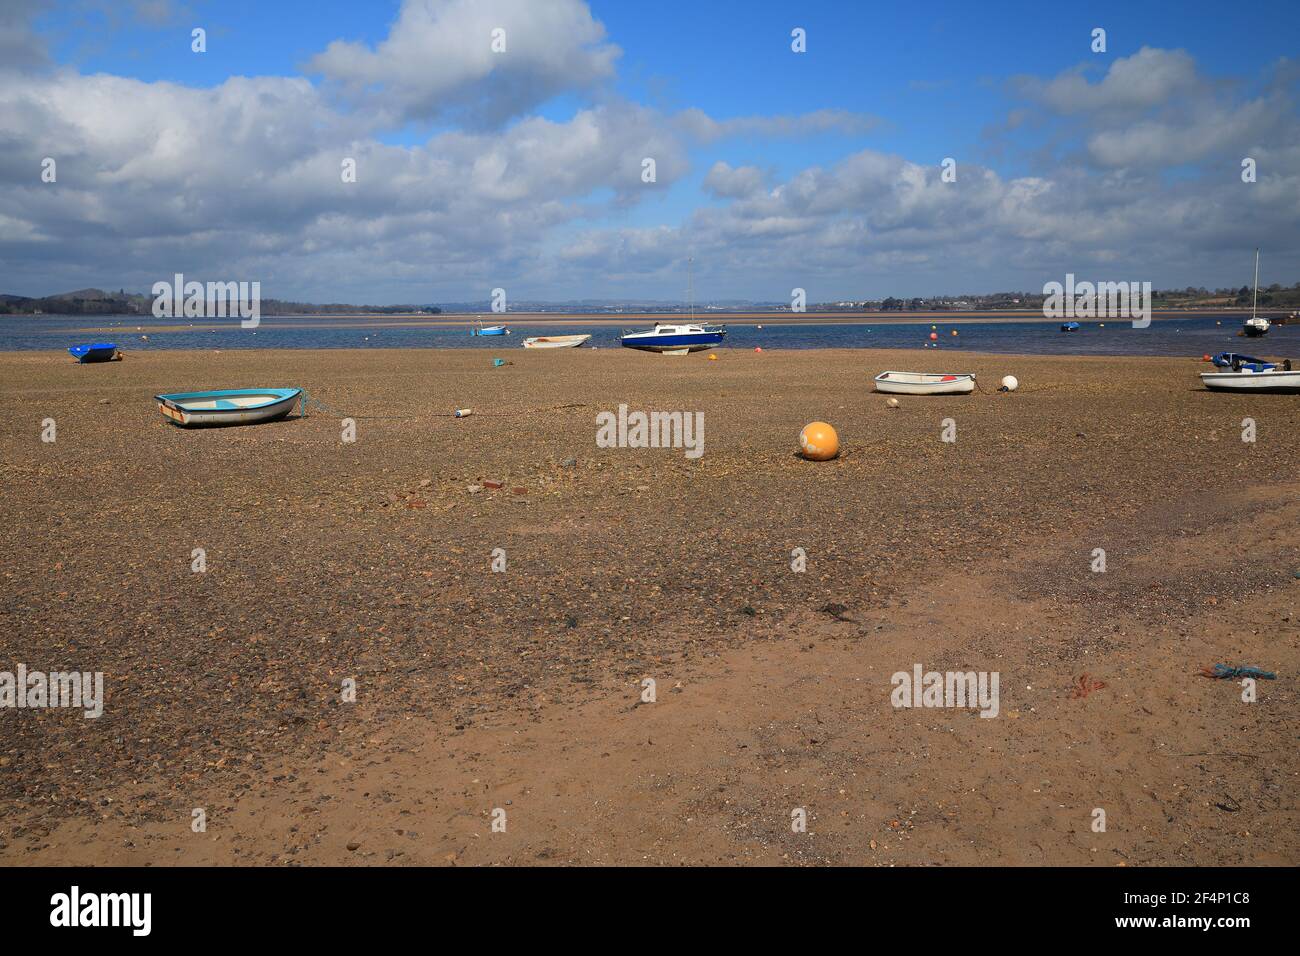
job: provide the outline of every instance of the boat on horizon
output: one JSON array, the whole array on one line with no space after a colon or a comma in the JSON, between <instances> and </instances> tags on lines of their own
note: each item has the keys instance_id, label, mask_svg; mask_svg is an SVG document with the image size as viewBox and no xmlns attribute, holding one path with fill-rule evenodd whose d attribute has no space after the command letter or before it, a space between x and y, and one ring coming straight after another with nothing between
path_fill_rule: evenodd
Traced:
<instances>
[{"instance_id":1,"label":"boat on horizon","mask_svg":"<svg viewBox=\"0 0 1300 956\"><path fill-rule=\"evenodd\" d=\"M1080 323L1076 321L1070 321L1060 324L1060 332L1075 332L1080 330Z\"/></svg>"},{"instance_id":2,"label":"boat on horizon","mask_svg":"<svg viewBox=\"0 0 1300 956\"><path fill-rule=\"evenodd\" d=\"M232 389L154 395L162 413L175 424L183 426L217 426L249 424L276 420L287 416L298 402L303 390L299 388L265 388L261 389Z\"/></svg>"},{"instance_id":3,"label":"boat on horizon","mask_svg":"<svg viewBox=\"0 0 1300 956\"><path fill-rule=\"evenodd\" d=\"M527 349L555 349L576 348L581 346L591 339L591 334L577 334L573 335L528 337L523 340L522 346Z\"/></svg>"},{"instance_id":4,"label":"boat on horizon","mask_svg":"<svg viewBox=\"0 0 1300 956\"><path fill-rule=\"evenodd\" d=\"M113 361L121 356L116 343L93 343L91 344L80 344L69 347L68 352L81 364Z\"/></svg>"},{"instance_id":5,"label":"boat on horizon","mask_svg":"<svg viewBox=\"0 0 1300 956\"><path fill-rule=\"evenodd\" d=\"M976 384L974 373L924 373L893 371L885 371L875 377L874 382L876 391L885 393L919 395L960 394L969 394L974 391Z\"/></svg>"}]
</instances>

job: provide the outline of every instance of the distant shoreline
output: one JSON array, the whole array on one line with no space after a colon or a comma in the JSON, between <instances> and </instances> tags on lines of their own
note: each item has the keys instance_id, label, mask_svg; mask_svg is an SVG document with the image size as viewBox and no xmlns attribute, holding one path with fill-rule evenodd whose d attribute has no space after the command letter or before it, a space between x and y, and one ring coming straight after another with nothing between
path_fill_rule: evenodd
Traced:
<instances>
[{"instance_id":1,"label":"distant shoreline","mask_svg":"<svg viewBox=\"0 0 1300 956\"><path fill-rule=\"evenodd\" d=\"M472 325L479 319L513 327L538 328L555 325L578 326L614 326L691 321L690 316L673 313L599 314L583 313L522 313L426 316L415 314L402 315L358 314L327 317L311 314L263 316L260 323L273 327L278 319L292 319L294 329L390 328L452 328ZM989 322L1010 323L1053 323L1061 320L1045 318L1040 311L1013 311L961 312L910 312L905 314L865 313L719 313L697 314L694 321L725 325L793 326L802 325L963 325ZM1152 310L1152 320L1157 321L1220 316L1235 318L1240 310L1218 309ZM142 326L158 333L228 328L231 320L200 320L195 322ZM114 332L137 321L143 316L125 315L117 325L88 325L75 330L83 333ZM1132 321L1126 318L1078 320L1083 324L1108 322L1121 323Z\"/></svg>"}]
</instances>

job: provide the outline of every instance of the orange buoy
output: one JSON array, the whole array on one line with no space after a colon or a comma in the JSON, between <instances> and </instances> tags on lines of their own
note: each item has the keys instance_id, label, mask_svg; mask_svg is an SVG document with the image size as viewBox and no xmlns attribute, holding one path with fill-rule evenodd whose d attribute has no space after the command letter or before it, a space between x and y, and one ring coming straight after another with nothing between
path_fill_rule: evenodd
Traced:
<instances>
[{"instance_id":1,"label":"orange buoy","mask_svg":"<svg viewBox=\"0 0 1300 956\"><path fill-rule=\"evenodd\" d=\"M1211 355L1206 352L1203 356L1203 361L1207 362L1212 361Z\"/></svg>"},{"instance_id":2,"label":"orange buoy","mask_svg":"<svg viewBox=\"0 0 1300 956\"><path fill-rule=\"evenodd\" d=\"M754 350L756 352L762 352L762 348L757 346L756 346Z\"/></svg>"},{"instance_id":3,"label":"orange buoy","mask_svg":"<svg viewBox=\"0 0 1300 956\"><path fill-rule=\"evenodd\" d=\"M938 337L937 332L931 332L929 337L931 341L937 341Z\"/></svg>"},{"instance_id":4,"label":"orange buoy","mask_svg":"<svg viewBox=\"0 0 1300 956\"><path fill-rule=\"evenodd\" d=\"M826 461L835 458L839 453L839 440L835 429L828 423L817 421L804 426L799 439L801 453L804 458L815 461Z\"/></svg>"},{"instance_id":5,"label":"orange buoy","mask_svg":"<svg viewBox=\"0 0 1300 956\"><path fill-rule=\"evenodd\" d=\"M717 355L715 354L710 354L708 358L709 361L717 361L718 359Z\"/></svg>"}]
</instances>

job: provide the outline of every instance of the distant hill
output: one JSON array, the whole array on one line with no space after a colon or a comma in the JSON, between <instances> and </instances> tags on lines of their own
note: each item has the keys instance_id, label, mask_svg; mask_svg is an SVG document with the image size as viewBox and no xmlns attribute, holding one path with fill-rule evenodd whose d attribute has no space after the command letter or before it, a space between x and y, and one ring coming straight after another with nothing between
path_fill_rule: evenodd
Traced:
<instances>
[{"instance_id":1,"label":"distant hill","mask_svg":"<svg viewBox=\"0 0 1300 956\"><path fill-rule=\"evenodd\" d=\"M146 315L152 313L153 296L124 292L108 292L94 287L36 298L0 293L0 314L49 314L86 315L105 314ZM323 304L302 303L263 298L260 305L261 316L312 314L382 314L441 313L441 308L431 305L409 305L378 306L343 304Z\"/></svg>"}]
</instances>

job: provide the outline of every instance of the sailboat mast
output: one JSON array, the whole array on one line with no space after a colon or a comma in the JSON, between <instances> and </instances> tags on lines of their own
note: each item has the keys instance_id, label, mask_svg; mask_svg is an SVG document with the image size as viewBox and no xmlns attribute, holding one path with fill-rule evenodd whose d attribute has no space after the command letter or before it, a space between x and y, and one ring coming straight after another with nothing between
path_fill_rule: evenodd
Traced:
<instances>
[{"instance_id":1,"label":"sailboat mast","mask_svg":"<svg viewBox=\"0 0 1300 956\"><path fill-rule=\"evenodd\" d=\"M688 297L690 317L693 324L694 318L693 281L693 256L688 258Z\"/></svg>"},{"instance_id":2,"label":"sailboat mast","mask_svg":"<svg viewBox=\"0 0 1300 956\"><path fill-rule=\"evenodd\" d=\"M1256 318L1256 309L1258 288L1259 250L1257 246L1256 251L1255 266L1254 291L1252 301L1252 319Z\"/></svg>"}]
</instances>

